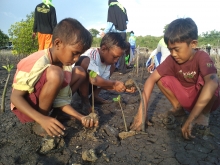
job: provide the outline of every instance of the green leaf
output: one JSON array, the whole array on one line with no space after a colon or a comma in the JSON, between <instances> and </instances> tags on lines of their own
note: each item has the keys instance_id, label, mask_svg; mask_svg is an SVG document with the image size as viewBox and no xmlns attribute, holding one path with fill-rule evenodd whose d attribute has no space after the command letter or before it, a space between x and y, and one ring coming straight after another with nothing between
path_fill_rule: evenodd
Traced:
<instances>
[{"instance_id":1,"label":"green leaf","mask_svg":"<svg viewBox=\"0 0 220 165\"><path fill-rule=\"evenodd\" d=\"M13 63L12 65L11 63L8 68L8 71L11 72L11 71L14 67Z\"/></svg>"},{"instance_id":2,"label":"green leaf","mask_svg":"<svg viewBox=\"0 0 220 165\"><path fill-rule=\"evenodd\" d=\"M7 66L2 66L3 68L7 70Z\"/></svg>"},{"instance_id":3,"label":"green leaf","mask_svg":"<svg viewBox=\"0 0 220 165\"><path fill-rule=\"evenodd\" d=\"M121 97L119 94L118 97L114 98L113 97L113 101L118 102L120 101Z\"/></svg>"},{"instance_id":4,"label":"green leaf","mask_svg":"<svg viewBox=\"0 0 220 165\"><path fill-rule=\"evenodd\" d=\"M90 70L89 75L91 78L95 78L97 75L97 73L93 71L91 71Z\"/></svg>"},{"instance_id":5,"label":"green leaf","mask_svg":"<svg viewBox=\"0 0 220 165\"><path fill-rule=\"evenodd\" d=\"M13 70L14 65L13 64L9 64L7 65L1 66L9 72L11 72L12 68Z\"/></svg>"}]
</instances>

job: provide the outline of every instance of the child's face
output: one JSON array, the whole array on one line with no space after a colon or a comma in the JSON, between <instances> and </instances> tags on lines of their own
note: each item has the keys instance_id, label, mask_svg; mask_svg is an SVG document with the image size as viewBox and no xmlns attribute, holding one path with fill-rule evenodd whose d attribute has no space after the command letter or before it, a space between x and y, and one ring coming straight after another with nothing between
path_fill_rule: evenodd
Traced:
<instances>
[{"instance_id":1,"label":"child's face","mask_svg":"<svg viewBox=\"0 0 220 165\"><path fill-rule=\"evenodd\" d=\"M100 53L102 62L103 62L108 65L109 65L113 64L117 62L120 56L122 56L125 52L124 50L119 47L115 46L109 49L104 46L103 45L100 49L101 52Z\"/></svg>"},{"instance_id":2,"label":"child's face","mask_svg":"<svg viewBox=\"0 0 220 165\"><path fill-rule=\"evenodd\" d=\"M176 42L172 44L173 43L168 42L168 48L170 51L171 55L175 60L177 63L181 64L189 60L193 57L195 53L195 49L197 46L197 40L193 40L189 45L185 42Z\"/></svg>"},{"instance_id":3,"label":"child's face","mask_svg":"<svg viewBox=\"0 0 220 165\"><path fill-rule=\"evenodd\" d=\"M82 45L78 44L70 45L69 44L67 45L61 44L59 49L57 53L57 57L58 59L63 65L68 66L69 66L75 63L78 59L82 53L84 53Z\"/></svg>"}]
</instances>

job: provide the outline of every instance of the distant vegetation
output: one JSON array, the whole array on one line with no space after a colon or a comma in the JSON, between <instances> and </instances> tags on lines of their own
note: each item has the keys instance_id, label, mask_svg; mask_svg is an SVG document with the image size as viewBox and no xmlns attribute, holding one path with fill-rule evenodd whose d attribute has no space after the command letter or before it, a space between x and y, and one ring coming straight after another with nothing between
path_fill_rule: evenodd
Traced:
<instances>
[{"instance_id":1,"label":"distant vegetation","mask_svg":"<svg viewBox=\"0 0 220 165\"><path fill-rule=\"evenodd\" d=\"M208 44L209 44L213 47L220 47L220 31L213 30L211 31L202 33L202 35L199 35L199 40L198 38L199 46L202 47L203 47L207 45Z\"/></svg>"},{"instance_id":2,"label":"distant vegetation","mask_svg":"<svg viewBox=\"0 0 220 165\"><path fill-rule=\"evenodd\" d=\"M26 20L21 20L21 22L17 22L10 27L9 31L10 41L12 41L13 45L13 54L19 54L28 55L38 50L38 44L37 37L34 39L32 39L33 26L34 20L34 12L30 13L32 14L26 16Z\"/></svg>"},{"instance_id":3,"label":"distant vegetation","mask_svg":"<svg viewBox=\"0 0 220 165\"><path fill-rule=\"evenodd\" d=\"M17 22L11 26L8 32L9 32L9 37L0 30L0 47L5 46L10 40L13 44L13 54L17 54L28 55L38 50L38 44L37 39L36 37L33 41L32 37L32 30L34 19L34 14L33 12L29 15L27 15L25 20L21 20L20 22ZM202 33L199 37L198 42L199 40L199 47L204 47L208 44L215 47L220 47L220 31L213 30L211 31ZM151 50L155 49L159 41L163 36L157 37L149 35L145 36L136 36L136 45L142 47L146 47L150 50ZM92 28L93 29L89 29L89 30L93 37L93 41L92 46L97 48L100 44L101 38L97 37L100 32L99 30ZM127 40L130 34L128 31L127 36ZM168 26L166 25L165 24L164 29ZM102 30L104 29L99 29Z\"/></svg>"},{"instance_id":4,"label":"distant vegetation","mask_svg":"<svg viewBox=\"0 0 220 165\"><path fill-rule=\"evenodd\" d=\"M9 42L9 38L6 34L5 35L1 29L0 32L0 48L6 48L7 43Z\"/></svg>"}]
</instances>

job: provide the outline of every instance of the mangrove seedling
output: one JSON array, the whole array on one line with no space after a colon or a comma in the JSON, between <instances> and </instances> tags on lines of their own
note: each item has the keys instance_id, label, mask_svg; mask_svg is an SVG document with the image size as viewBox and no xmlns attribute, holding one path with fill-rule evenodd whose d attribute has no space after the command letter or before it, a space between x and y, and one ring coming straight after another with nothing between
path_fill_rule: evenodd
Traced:
<instances>
[{"instance_id":1,"label":"mangrove seedling","mask_svg":"<svg viewBox=\"0 0 220 165\"><path fill-rule=\"evenodd\" d=\"M128 131L126 122L124 113L121 103L121 97L119 94L117 98L113 98L114 101L119 103L122 113L124 123L125 127L125 131L126 129L125 133L124 131L119 133L119 138L122 139L122 140L131 136L133 136L137 133L134 131Z\"/></svg>"},{"instance_id":2,"label":"mangrove seedling","mask_svg":"<svg viewBox=\"0 0 220 165\"><path fill-rule=\"evenodd\" d=\"M94 94L93 87L93 83L91 83L92 87L92 111L94 114ZM90 71L89 74L90 78L93 80L96 78L97 74L96 72L92 71Z\"/></svg>"},{"instance_id":3,"label":"mangrove seedling","mask_svg":"<svg viewBox=\"0 0 220 165\"><path fill-rule=\"evenodd\" d=\"M120 106L122 113L124 123L126 132L128 132L127 126L124 113L121 103L121 97L119 94L118 97L114 98L113 97L113 101L118 102Z\"/></svg>"},{"instance_id":4,"label":"mangrove seedling","mask_svg":"<svg viewBox=\"0 0 220 165\"><path fill-rule=\"evenodd\" d=\"M14 66L11 64L7 64L9 65L2 66L3 68L7 70L8 74L5 84L2 95L1 108L1 112L5 112L5 100L7 88L9 81L11 73L11 69L12 70Z\"/></svg>"},{"instance_id":5,"label":"mangrove seedling","mask_svg":"<svg viewBox=\"0 0 220 165\"><path fill-rule=\"evenodd\" d=\"M135 86L136 88L139 92L140 97L142 106L142 132L145 132L145 113L144 106L144 102L141 91L136 81L132 79L128 79L125 83L126 88L129 89L130 89L130 88Z\"/></svg>"},{"instance_id":6,"label":"mangrove seedling","mask_svg":"<svg viewBox=\"0 0 220 165\"><path fill-rule=\"evenodd\" d=\"M94 121L95 123L98 119L98 116L96 112L95 114L94 105L94 94L93 87L93 83L91 83L92 87L92 113L89 114L89 115ZM96 79L97 73L93 71L91 71L90 70L89 75L91 79L91 81L94 81L95 77Z\"/></svg>"}]
</instances>

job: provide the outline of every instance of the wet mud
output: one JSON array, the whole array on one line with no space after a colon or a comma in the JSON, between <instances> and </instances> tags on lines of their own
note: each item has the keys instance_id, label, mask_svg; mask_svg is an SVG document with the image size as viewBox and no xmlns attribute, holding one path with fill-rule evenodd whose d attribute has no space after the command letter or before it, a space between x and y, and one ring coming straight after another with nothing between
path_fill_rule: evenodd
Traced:
<instances>
[{"instance_id":1,"label":"wet mud","mask_svg":"<svg viewBox=\"0 0 220 165\"><path fill-rule=\"evenodd\" d=\"M112 102L111 104L95 105L95 109L99 112L99 127L95 129L89 129L83 128L81 124L75 120L61 120L67 129L66 136L59 139L44 139L34 133L32 129L33 123L22 124L10 110L10 99L11 87L9 87L6 97L6 112L0 115L0 165L88 165L92 164L99 165L105 165L109 164L114 165L176 165L180 164L185 165L220 165L220 109L212 113L210 119L210 124L209 128L194 128L193 133L197 138L190 140L184 140L181 134L181 126L184 122L187 116L179 117L168 116L164 115L167 111L171 109L171 105L169 102L155 85L152 95L150 99L148 117L152 123L151 127L146 125L146 132L142 133L141 132L125 138L120 138L118 134L125 131L121 110L117 102ZM128 128L131 124L139 106L140 98L138 91L132 94L126 93L120 93L109 91L101 91L100 96L106 99L111 100L120 94L122 99L121 103L123 108ZM110 79L117 79L124 82L128 79L132 78L139 84L142 91L145 80L149 75L144 68L143 76L139 76L130 68L126 74L122 75L115 71ZM7 72L0 69L0 93L2 93L5 80L7 76ZM81 107L79 99L73 102L73 107L79 111ZM8 85L11 86L13 75ZM139 75L142 74L140 69Z\"/></svg>"}]
</instances>

